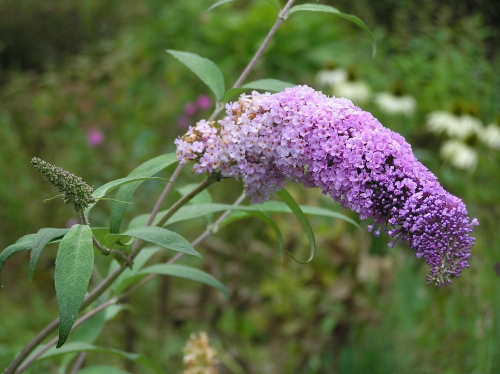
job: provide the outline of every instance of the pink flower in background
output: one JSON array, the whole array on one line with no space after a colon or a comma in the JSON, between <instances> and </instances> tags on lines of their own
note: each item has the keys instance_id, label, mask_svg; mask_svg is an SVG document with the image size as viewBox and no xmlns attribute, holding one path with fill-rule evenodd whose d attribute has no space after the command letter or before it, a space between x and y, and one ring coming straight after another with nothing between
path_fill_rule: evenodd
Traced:
<instances>
[{"instance_id":1,"label":"pink flower in background","mask_svg":"<svg viewBox=\"0 0 500 374\"><path fill-rule=\"evenodd\" d=\"M90 129L87 134L87 139L88 143L91 147L95 147L101 144L104 140L104 133L99 129Z\"/></svg>"},{"instance_id":2,"label":"pink flower in background","mask_svg":"<svg viewBox=\"0 0 500 374\"><path fill-rule=\"evenodd\" d=\"M190 116L194 115L196 113L197 109L196 105L194 103L190 102L184 106L184 107L183 111L185 115Z\"/></svg>"},{"instance_id":3,"label":"pink flower in background","mask_svg":"<svg viewBox=\"0 0 500 374\"><path fill-rule=\"evenodd\" d=\"M212 105L212 101L209 96L205 95L199 95L196 102L199 108L202 109L207 109L211 107Z\"/></svg>"}]
</instances>

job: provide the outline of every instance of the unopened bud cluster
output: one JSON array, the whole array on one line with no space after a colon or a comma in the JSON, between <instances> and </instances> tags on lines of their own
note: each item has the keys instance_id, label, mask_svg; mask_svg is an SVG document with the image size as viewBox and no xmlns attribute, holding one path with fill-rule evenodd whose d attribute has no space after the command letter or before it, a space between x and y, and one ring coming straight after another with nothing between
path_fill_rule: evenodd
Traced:
<instances>
[{"instance_id":1,"label":"unopened bud cluster","mask_svg":"<svg viewBox=\"0 0 500 374\"><path fill-rule=\"evenodd\" d=\"M44 179L48 181L61 192L64 194L63 198L65 204L73 204L75 211L78 212L95 202L95 198L92 196L93 188L87 184L79 177L61 168L46 162L39 158L34 157L31 162L35 169L42 173Z\"/></svg>"}]
</instances>

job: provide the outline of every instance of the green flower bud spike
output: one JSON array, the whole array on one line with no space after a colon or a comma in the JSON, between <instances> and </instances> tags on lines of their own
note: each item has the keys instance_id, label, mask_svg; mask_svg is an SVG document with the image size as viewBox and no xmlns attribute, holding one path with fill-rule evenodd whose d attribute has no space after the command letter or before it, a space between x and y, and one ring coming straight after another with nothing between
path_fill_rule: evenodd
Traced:
<instances>
[{"instance_id":1,"label":"green flower bud spike","mask_svg":"<svg viewBox=\"0 0 500 374\"><path fill-rule=\"evenodd\" d=\"M61 192L64 194L63 198L65 204L73 204L75 211L80 212L92 203L95 203L95 198L92 196L93 188L87 184L79 177L61 168L46 162L39 158L34 157L31 162L35 169L42 173L44 179L48 181Z\"/></svg>"}]
</instances>

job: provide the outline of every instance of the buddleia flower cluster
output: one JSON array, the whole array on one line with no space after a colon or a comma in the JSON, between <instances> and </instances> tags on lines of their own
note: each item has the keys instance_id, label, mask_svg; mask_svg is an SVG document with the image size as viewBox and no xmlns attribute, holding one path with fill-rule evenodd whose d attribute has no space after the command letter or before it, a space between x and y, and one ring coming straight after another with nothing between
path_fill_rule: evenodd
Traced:
<instances>
[{"instance_id":1,"label":"buddleia flower cluster","mask_svg":"<svg viewBox=\"0 0 500 374\"><path fill-rule=\"evenodd\" d=\"M433 174L415 158L410 145L398 134L382 126L371 114L360 109L344 98L331 98L306 86L297 86L275 94L254 92L250 95L242 95L238 101L226 105L226 116L216 122L200 121L182 137L176 140L177 156L182 164L194 160L193 173L219 173L224 177L232 177L242 180L246 191L254 204L266 201L271 193L281 189L286 179L300 183L307 187L317 187L343 206L359 214L360 219L372 218L375 223L367 228L377 236L384 230L391 238L390 246L407 242L419 258L423 258L430 267L428 282L438 286L450 284L452 279L460 276L462 269L469 267L468 261L474 241L469 235L478 223L476 219L469 220L465 205L460 199L445 191Z\"/></svg>"},{"instance_id":2,"label":"buddleia flower cluster","mask_svg":"<svg viewBox=\"0 0 500 374\"><path fill-rule=\"evenodd\" d=\"M79 177L61 168L46 162L39 158L34 157L31 161L32 164L35 169L42 173L44 179L48 181L61 192L64 194L63 197L65 204L73 204L75 212L79 212L90 204L95 202L95 198L92 196L93 188L87 184Z\"/></svg>"}]
</instances>

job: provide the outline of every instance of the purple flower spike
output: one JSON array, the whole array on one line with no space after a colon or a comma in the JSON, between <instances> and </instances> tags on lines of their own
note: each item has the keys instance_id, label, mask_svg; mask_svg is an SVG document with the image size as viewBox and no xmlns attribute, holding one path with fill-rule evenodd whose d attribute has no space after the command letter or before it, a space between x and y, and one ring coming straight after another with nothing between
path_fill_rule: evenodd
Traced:
<instances>
[{"instance_id":1,"label":"purple flower spike","mask_svg":"<svg viewBox=\"0 0 500 374\"><path fill-rule=\"evenodd\" d=\"M270 194L282 188L286 179L299 182L308 187L317 187L345 207L358 213L361 219L372 218L375 223L367 228L377 236L383 231L389 234L393 239L389 246L406 241L419 258L424 258L431 268L427 281L438 286L451 284L452 279L460 276L462 269L469 266L467 261L475 239L469 236L478 221L474 218L470 223L464 203L443 189L433 174L415 158L410 145L398 134L384 127L370 114L353 105L351 101L341 98L331 98L306 86L297 86L276 94L253 92L251 96L242 95L237 102L226 104L226 116L217 123L202 121L176 141L178 159L183 163L195 161L193 171L197 173L218 173L223 177L233 177L243 180L246 192L255 204L266 201Z\"/></svg>"}]
</instances>

